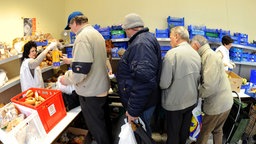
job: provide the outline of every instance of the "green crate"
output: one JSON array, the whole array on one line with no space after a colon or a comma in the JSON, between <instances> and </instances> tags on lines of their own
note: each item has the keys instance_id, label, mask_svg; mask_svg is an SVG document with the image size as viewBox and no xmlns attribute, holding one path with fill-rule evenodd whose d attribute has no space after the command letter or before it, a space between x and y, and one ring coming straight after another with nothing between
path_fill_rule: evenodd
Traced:
<instances>
[{"instance_id":1,"label":"green crate","mask_svg":"<svg viewBox=\"0 0 256 144\"><path fill-rule=\"evenodd\" d=\"M206 32L206 36L208 37L212 37L217 38L219 37L219 34L218 33Z\"/></svg>"}]
</instances>

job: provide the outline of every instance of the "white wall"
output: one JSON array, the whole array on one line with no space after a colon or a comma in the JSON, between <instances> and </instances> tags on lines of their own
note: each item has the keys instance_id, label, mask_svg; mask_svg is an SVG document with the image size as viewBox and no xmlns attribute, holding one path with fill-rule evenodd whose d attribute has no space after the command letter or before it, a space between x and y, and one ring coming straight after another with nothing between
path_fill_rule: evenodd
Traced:
<instances>
[{"instance_id":1,"label":"white wall","mask_svg":"<svg viewBox=\"0 0 256 144\"><path fill-rule=\"evenodd\" d=\"M91 24L99 24L104 27L122 23L124 15L133 12L140 14L144 20L146 26L148 26L153 33L156 27L161 29L167 28L166 18L169 16L181 17L185 17L185 24L201 25L205 25L210 28L221 28L225 30L231 30L231 32L239 32L249 34L249 41L256 40L256 29L253 27L256 26L256 22L254 19L256 16L255 10L256 0L248 0L244 1L240 0L192 0L143 0L8 0L10 1L0 0L0 42L11 42L14 38L23 36L23 21L20 17L37 18L37 30L46 33L51 33L54 37L59 38L61 37L61 33L66 25L68 15L73 11L77 10L81 11L86 15L87 15Z\"/></svg>"},{"instance_id":2,"label":"white wall","mask_svg":"<svg viewBox=\"0 0 256 144\"><path fill-rule=\"evenodd\" d=\"M256 40L256 28L253 27L256 26L256 20L253 20L256 16L255 8L256 2L255 0L248 0L244 1L240 0L193 0L194 1L188 0L92 0L74 0L70 1L66 1L66 8L65 6L66 18L69 13L75 10L79 10L83 12L88 16L90 23L95 24L99 24L102 26L110 26L114 24L118 24L122 22L124 16L130 12L134 12L140 14L144 20L145 24L154 32L155 28L167 28L167 24L166 19L169 16L181 17L185 17L185 25L204 25L210 28L214 28L218 29L221 28L225 30L229 30L232 32L236 32L245 33L249 35L249 41Z\"/></svg>"},{"instance_id":3,"label":"white wall","mask_svg":"<svg viewBox=\"0 0 256 144\"><path fill-rule=\"evenodd\" d=\"M66 20L65 19L64 10L64 5L63 0L10 0L8 1L4 0L0 0L0 42L6 42L11 43L14 38L23 36L23 21L22 17L27 18L36 18L36 26L38 31L40 32L47 33L51 33L54 37L59 38L60 36L61 30L63 30L63 24Z\"/></svg>"}]
</instances>

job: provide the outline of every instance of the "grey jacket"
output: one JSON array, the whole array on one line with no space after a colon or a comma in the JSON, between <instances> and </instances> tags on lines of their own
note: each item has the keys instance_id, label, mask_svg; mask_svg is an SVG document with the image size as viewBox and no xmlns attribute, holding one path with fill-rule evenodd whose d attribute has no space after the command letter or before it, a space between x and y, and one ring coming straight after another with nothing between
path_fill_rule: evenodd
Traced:
<instances>
[{"instance_id":1,"label":"grey jacket","mask_svg":"<svg viewBox=\"0 0 256 144\"><path fill-rule=\"evenodd\" d=\"M101 34L91 26L92 25L87 24L78 32L76 38L72 52L73 57L71 65L72 65L72 69L65 77L64 82L68 84L74 84L77 94L87 97L95 96L99 95L108 91L110 86L110 82L107 71L106 63L107 57L105 45L105 41Z\"/></svg>"},{"instance_id":2,"label":"grey jacket","mask_svg":"<svg viewBox=\"0 0 256 144\"><path fill-rule=\"evenodd\" d=\"M163 108L169 111L175 111L184 109L194 105L197 103L198 95L198 86L200 81L201 59L197 52L186 42L182 42L179 46L168 51L166 55L163 60L161 77L160 82L160 86L162 90L162 104Z\"/></svg>"},{"instance_id":3,"label":"grey jacket","mask_svg":"<svg viewBox=\"0 0 256 144\"><path fill-rule=\"evenodd\" d=\"M232 93L229 81L224 69L222 61L214 51L210 48L209 44L204 44L198 51L199 55L201 56L202 64L202 84L199 91L201 97L204 99L203 110L206 114L211 115L216 115L224 112L230 109L232 109L231 108L233 104L233 100Z\"/></svg>"}]
</instances>

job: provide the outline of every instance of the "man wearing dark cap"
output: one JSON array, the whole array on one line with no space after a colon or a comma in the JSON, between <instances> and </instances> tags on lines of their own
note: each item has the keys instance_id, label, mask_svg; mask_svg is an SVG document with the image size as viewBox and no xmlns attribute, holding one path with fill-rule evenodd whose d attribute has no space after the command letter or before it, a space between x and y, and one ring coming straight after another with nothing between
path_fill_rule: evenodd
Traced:
<instances>
[{"instance_id":1,"label":"man wearing dark cap","mask_svg":"<svg viewBox=\"0 0 256 144\"><path fill-rule=\"evenodd\" d=\"M118 64L117 71L117 76L119 92L122 103L126 110L126 114L129 123L136 120L140 117L145 123L148 134L151 135L150 123L152 115L156 106L160 101L160 93L159 84L161 65L161 55L160 46L156 38L150 33L148 28L144 28L144 23L139 15L132 13L125 16L125 19L122 27L125 31L129 39L128 43L129 43L127 51L124 54Z\"/></svg>"},{"instance_id":2,"label":"man wearing dark cap","mask_svg":"<svg viewBox=\"0 0 256 144\"><path fill-rule=\"evenodd\" d=\"M89 132L90 132L98 144L112 144L112 139L111 126L109 114L109 108L107 100L107 94L110 87L110 83L106 67L107 53L106 55L105 41L101 34L88 23L88 18L80 13L72 13L69 17L69 23L68 27L76 34L76 40L75 40L72 52L73 58L71 59L71 63L72 71L70 71L60 78L60 82L64 85L69 85L74 84L76 93L79 95L79 100L84 118L88 127Z\"/></svg>"}]
</instances>

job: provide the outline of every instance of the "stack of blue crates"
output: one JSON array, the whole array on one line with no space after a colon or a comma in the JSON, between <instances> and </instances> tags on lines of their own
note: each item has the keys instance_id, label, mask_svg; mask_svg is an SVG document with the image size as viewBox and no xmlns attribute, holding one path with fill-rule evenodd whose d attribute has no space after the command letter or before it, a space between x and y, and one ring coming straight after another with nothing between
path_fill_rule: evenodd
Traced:
<instances>
[{"instance_id":1,"label":"stack of blue crates","mask_svg":"<svg viewBox=\"0 0 256 144\"><path fill-rule=\"evenodd\" d=\"M189 33L190 37L191 38L192 38L196 35L200 35L205 36L205 34L206 26L201 26L189 25L188 28Z\"/></svg>"},{"instance_id":2,"label":"stack of blue crates","mask_svg":"<svg viewBox=\"0 0 256 144\"><path fill-rule=\"evenodd\" d=\"M102 27L104 28L99 28L97 29L101 34L104 38L106 40L112 39L111 38L111 28L109 27Z\"/></svg>"},{"instance_id":3,"label":"stack of blue crates","mask_svg":"<svg viewBox=\"0 0 256 144\"><path fill-rule=\"evenodd\" d=\"M229 52L230 52L229 55L230 53L230 58L232 61L241 62L242 61L243 53L243 49L234 47L232 47Z\"/></svg>"},{"instance_id":4,"label":"stack of blue crates","mask_svg":"<svg viewBox=\"0 0 256 144\"><path fill-rule=\"evenodd\" d=\"M219 31L220 43L222 39L222 37L226 35L231 36L230 31L225 30L221 29Z\"/></svg>"},{"instance_id":5,"label":"stack of blue crates","mask_svg":"<svg viewBox=\"0 0 256 144\"><path fill-rule=\"evenodd\" d=\"M169 16L167 17L168 29L170 29L176 26L184 26L184 17L180 18L181 17L173 17Z\"/></svg>"},{"instance_id":6,"label":"stack of blue crates","mask_svg":"<svg viewBox=\"0 0 256 144\"><path fill-rule=\"evenodd\" d=\"M112 25L111 28L111 38L113 39L126 38L126 34L125 34L124 30L123 30L121 25Z\"/></svg>"},{"instance_id":7,"label":"stack of blue crates","mask_svg":"<svg viewBox=\"0 0 256 144\"><path fill-rule=\"evenodd\" d=\"M235 41L233 43L235 44L248 45L248 35L247 34L239 33L235 33L230 37Z\"/></svg>"}]
</instances>

